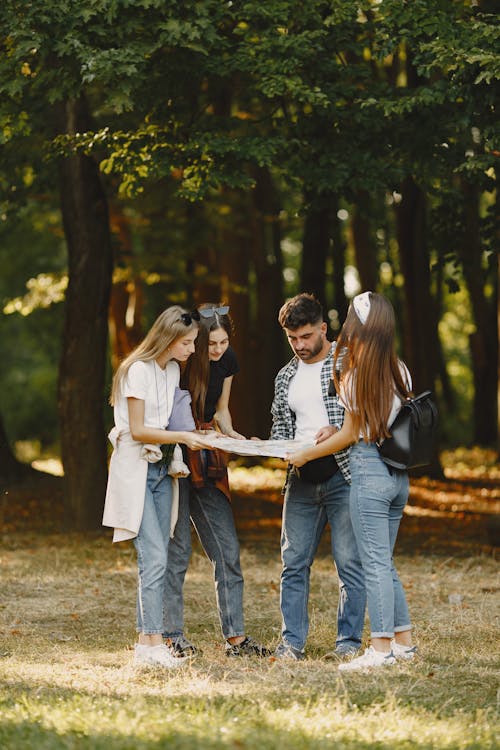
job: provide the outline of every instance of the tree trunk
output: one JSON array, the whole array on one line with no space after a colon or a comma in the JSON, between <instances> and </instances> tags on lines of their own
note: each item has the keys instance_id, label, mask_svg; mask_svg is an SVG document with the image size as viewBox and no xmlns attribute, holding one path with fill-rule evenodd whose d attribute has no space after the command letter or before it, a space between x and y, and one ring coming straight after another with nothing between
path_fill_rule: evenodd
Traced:
<instances>
[{"instance_id":1,"label":"tree trunk","mask_svg":"<svg viewBox=\"0 0 500 750\"><path fill-rule=\"evenodd\" d=\"M255 170L256 186L253 192L254 204L254 230L252 234L251 245L256 278L256 310L255 333L253 339L254 353L253 363L254 388L259 397L255 404L255 427L258 435L268 436L271 426L271 418L270 409L273 397L275 376L284 363L285 350L283 333L277 319L279 310L283 302L283 268L279 216L280 208L277 194L269 170L265 168Z\"/></svg>"},{"instance_id":2,"label":"tree trunk","mask_svg":"<svg viewBox=\"0 0 500 750\"><path fill-rule=\"evenodd\" d=\"M351 227L356 260L356 266L359 274L362 291L370 290L377 291L379 277L377 259L377 250L371 229L370 212L370 195L365 191L360 191L356 197L356 203L354 207Z\"/></svg>"},{"instance_id":3,"label":"tree trunk","mask_svg":"<svg viewBox=\"0 0 500 750\"><path fill-rule=\"evenodd\" d=\"M430 290L430 261L425 238L426 210L424 194L409 176L404 180L401 191L402 199L396 210L397 234L401 267L404 277L404 305L403 346L404 358L413 377L413 388L416 393L428 388L433 389L436 376L439 370L438 323L436 316L435 307ZM441 476L442 472L436 448L436 455L428 473L434 476Z\"/></svg>"},{"instance_id":4,"label":"tree trunk","mask_svg":"<svg viewBox=\"0 0 500 750\"><path fill-rule=\"evenodd\" d=\"M301 290L315 295L326 310L327 305L326 298L326 262L329 250L331 235L330 229L331 215L331 205L329 199L317 196L309 192L305 194L306 212L303 234L302 264L301 271Z\"/></svg>"},{"instance_id":5,"label":"tree trunk","mask_svg":"<svg viewBox=\"0 0 500 750\"><path fill-rule=\"evenodd\" d=\"M246 435L255 435L257 430L256 420L258 397L255 387L255 350L253 338L249 282L250 268L249 225L248 208L246 196L239 192L226 190L226 203L232 207L232 215L218 231L217 240L218 254L218 269L220 276L221 301L230 305L230 314L235 326L232 344L237 356L240 370L233 380L230 409L235 429Z\"/></svg>"},{"instance_id":6,"label":"tree trunk","mask_svg":"<svg viewBox=\"0 0 500 750\"><path fill-rule=\"evenodd\" d=\"M3 417L0 414L0 488L6 487L13 483L20 481L31 475L36 474L30 466L18 461L11 449L4 425Z\"/></svg>"},{"instance_id":7,"label":"tree trunk","mask_svg":"<svg viewBox=\"0 0 500 750\"><path fill-rule=\"evenodd\" d=\"M484 271L482 267L482 252L479 221L479 192L476 186L463 181L462 186L464 198L464 217L465 231L460 250L464 274L469 292L475 325L475 331L470 337L471 358L474 381L474 403L473 407L474 429L474 442L483 445L495 446L497 442L497 415L495 406L497 397L498 381L498 372L497 368L498 356L497 300L496 293L492 302L486 298L484 284ZM493 285L497 274L495 269L493 276Z\"/></svg>"},{"instance_id":8,"label":"tree trunk","mask_svg":"<svg viewBox=\"0 0 500 750\"><path fill-rule=\"evenodd\" d=\"M500 263L497 257L497 451L498 459L500 462Z\"/></svg>"},{"instance_id":9,"label":"tree trunk","mask_svg":"<svg viewBox=\"0 0 500 750\"><path fill-rule=\"evenodd\" d=\"M61 206L68 253L69 282L66 297L62 355L60 364L58 397L61 428L61 450L65 476L65 498L68 522L80 530L100 527L107 478L106 451L103 417L104 390L108 324L108 314L112 269L112 256L107 203L97 166L92 159L82 155L75 155L62 160L60 167ZM84 99L67 101L62 113L64 133L84 132L89 127L87 106Z\"/></svg>"},{"instance_id":10,"label":"tree trunk","mask_svg":"<svg viewBox=\"0 0 500 750\"><path fill-rule=\"evenodd\" d=\"M210 219L206 215L205 205L201 202L186 204L186 219L185 224L187 295L187 300L193 300L196 305L208 302L219 303L221 294L219 262L217 250L217 237Z\"/></svg>"},{"instance_id":11,"label":"tree trunk","mask_svg":"<svg viewBox=\"0 0 500 750\"><path fill-rule=\"evenodd\" d=\"M404 277L404 324L403 345L404 355L413 377L416 390L433 387L435 376L438 371L437 322L434 312L434 303L430 291L430 261L425 239L425 196L410 176L402 185L402 201L396 209L397 227L397 236L401 266Z\"/></svg>"},{"instance_id":12,"label":"tree trunk","mask_svg":"<svg viewBox=\"0 0 500 750\"><path fill-rule=\"evenodd\" d=\"M144 298L142 281L134 272L132 242L129 221L117 206L110 206L110 222L114 235L118 238L119 246L116 252L116 265L125 269L122 278L117 279L112 283L109 313L109 330L112 368L114 372L120 363L138 344L143 339L142 320L142 313Z\"/></svg>"}]
</instances>

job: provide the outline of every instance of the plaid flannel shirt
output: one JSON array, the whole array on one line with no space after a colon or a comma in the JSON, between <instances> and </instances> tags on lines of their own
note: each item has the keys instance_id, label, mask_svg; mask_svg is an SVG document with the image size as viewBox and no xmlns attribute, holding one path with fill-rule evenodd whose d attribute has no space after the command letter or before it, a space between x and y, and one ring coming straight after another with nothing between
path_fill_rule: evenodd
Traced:
<instances>
[{"instance_id":1,"label":"plaid flannel shirt","mask_svg":"<svg viewBox=\"0 0 500 750\"><path fill-rule=\"evenodd\" d=\"M276 377L274 397L271 409L272 417L271 439L295 439L296 423L295 413L289 408L288 397L289 385L298 368L299 357L295 357L279 371ZM328 395L328 391L333 369L333 357L335 350L335 343L334 341L324 362L321 372L321 387L330 425L335 426L338 430L342 427L344 416L344 410L336 396L332 397ZM344 449L333 454L342 473L347 482L350 483L351 479L349 461L349 449Z\"/></svg>"}]
</instances>

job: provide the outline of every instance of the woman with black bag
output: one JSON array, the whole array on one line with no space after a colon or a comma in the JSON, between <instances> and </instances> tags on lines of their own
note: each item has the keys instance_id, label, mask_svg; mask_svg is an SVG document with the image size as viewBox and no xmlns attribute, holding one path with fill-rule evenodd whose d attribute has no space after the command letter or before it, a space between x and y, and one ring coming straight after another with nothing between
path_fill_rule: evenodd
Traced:
<instances>
[{"instance_id":1,"label":"woman with black bag","mask_svg":"<svg viewBox=\"0 0 500 750\"><path fill-rule=\"evenodd\" d=\"M409 493L408 472L388 467L379 454L378 444L389 436L389 428L411 388L410 374L395 352L395 319L393 307L387 299L377 293L366 292L354 298L337 341L333 376L339 399L345 409L344 423L340 431L314 446L288 456L289 462L298 468L313 459L333 453L351 445L350 462L352 481L350 492L350 514L364 572L371 631L371 644L362 655L339 665L340 671L354 671L393 665L397 659L413 659L416 650L412 645L410 619L404 591L393 562L393 551L399 526Z\"/></svg>"}]
</instances>

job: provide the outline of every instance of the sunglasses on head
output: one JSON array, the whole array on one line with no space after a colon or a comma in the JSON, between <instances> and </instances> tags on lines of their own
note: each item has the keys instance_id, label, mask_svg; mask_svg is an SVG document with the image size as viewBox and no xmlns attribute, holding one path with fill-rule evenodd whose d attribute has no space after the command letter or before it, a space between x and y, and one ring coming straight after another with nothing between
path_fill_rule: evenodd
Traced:
<instances>
[{"instance_id":1,"label":"sunglasses on head","mask_svg":"<svg viewBox=\"0 0 500 750\"><path fill-rule=\"evenodd\" d=\"M183 313L180 317L180 321L186 326L190 326L194 321L199 322L200 320L200 316L199 312L195 310L189 313Z\"/></svg>"},{"instance_id":2,"label":"sunglasses on head","mask_svg":"<svg viewBox=\"0 0 500 750\"><path fill-rule=\"evenodd\" d=\"M200 316L206 319L210 318L215 317L216 314L221 316L223 315L227 315L229 311L229 306L222 306L220 307L203 308L198 310Z\"/></svg>"}]
</instances>

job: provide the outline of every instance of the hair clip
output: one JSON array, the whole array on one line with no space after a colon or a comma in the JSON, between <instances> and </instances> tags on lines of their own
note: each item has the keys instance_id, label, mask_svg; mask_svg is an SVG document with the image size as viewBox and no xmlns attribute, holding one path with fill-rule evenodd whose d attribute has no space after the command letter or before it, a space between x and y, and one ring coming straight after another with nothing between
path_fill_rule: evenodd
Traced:
<instances>
[{"instance_id":1,"label":"hair clip","mask_svg":"<svg viewBox=\"0 0 500 750\"><path fill-rule=\"evenodd\" d=\"M190 326L194 321L199 322L200 320L200 316L199 312L195 310L189 313L182 313L180 317L180 321L186 326Z\"/></svg>"}]
</instances>

